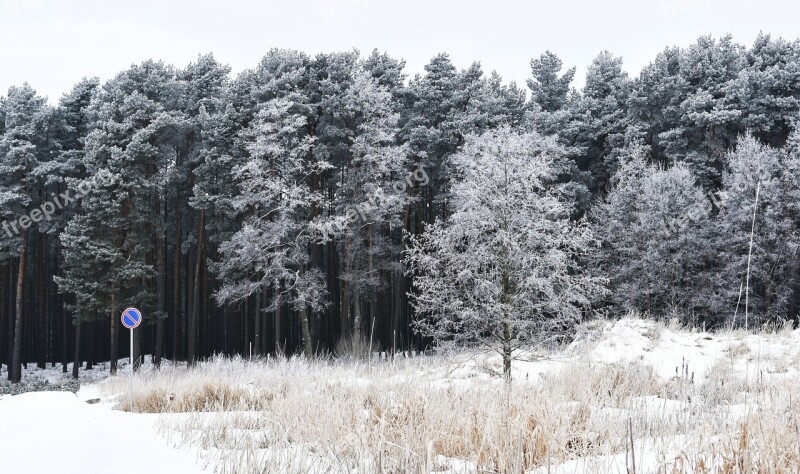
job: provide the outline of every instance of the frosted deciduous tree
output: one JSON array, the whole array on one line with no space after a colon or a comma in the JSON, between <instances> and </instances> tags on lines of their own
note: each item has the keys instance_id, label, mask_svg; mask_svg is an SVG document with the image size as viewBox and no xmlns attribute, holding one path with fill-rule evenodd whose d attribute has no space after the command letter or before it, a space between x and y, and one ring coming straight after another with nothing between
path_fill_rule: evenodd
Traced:
<instances>
[{"instance_id":1,"label":"frosted deciduous tree","mask_svg":"<svg viewBox=\"0 0 800 474\"><path fill-rule=\"evenodd\" d=\"M412 239L405 260L416 277L413 287L413 303L418 313L417 330L441 342L482 343L498 351L503 356L505 376L510 378L514 350L522 344L544 339L548 334L569 326L580 319L594 297L603 292L604 279L587 275L578 262L594 242L591 230L586 222L570 221L571 206L554 183L557 164L563 157L563 150L551 139L532 133L519 135L506 127L478 136L469 136L462 151L453 156L452 165L458 177L453 186L453 214L445 220L438 220L420 236Z\"/></svg>"}]
</instances>

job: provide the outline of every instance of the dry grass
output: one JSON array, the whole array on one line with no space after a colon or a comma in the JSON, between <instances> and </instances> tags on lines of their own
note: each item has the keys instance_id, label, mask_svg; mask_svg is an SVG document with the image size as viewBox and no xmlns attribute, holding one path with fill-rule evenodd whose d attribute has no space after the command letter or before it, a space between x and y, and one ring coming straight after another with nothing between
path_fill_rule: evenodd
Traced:
<instances>
[{"instance_id":1,"label":"dry grass","mask_svg":"<svg viewBox=\"0 0 800 474\"><path fill-rule=\"evenodd\" d=\"M300 472L393 473L451 472L624 472L636 462L637 472L712 472L735 473L800 472L800 431L798 425L800 398L796 378L759 376L747 380L733 370L734 358L753 355L737 346L700 382L686 371L664 381L643 363L589 364L579 357L559 362L540 377L506 384L479 368L500 364L492 359L479 359L472 373L453 378L453 366L463 366L466 358L434 357L378 363L373 362L284 359L252 362L216 359L191 370L176 368L138 375L133 388L126 378L109 379L106 390L122 394L120 409L163 414L158 426L173 443L198 448L206 462L220 473Z\"/></svg>"}]
</instances>

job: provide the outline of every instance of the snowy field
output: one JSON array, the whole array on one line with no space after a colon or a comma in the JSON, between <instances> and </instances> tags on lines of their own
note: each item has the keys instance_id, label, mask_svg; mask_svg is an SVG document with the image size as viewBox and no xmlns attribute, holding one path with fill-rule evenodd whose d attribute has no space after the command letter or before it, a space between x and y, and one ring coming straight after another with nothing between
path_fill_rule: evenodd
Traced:
<instances>
[{"instance_id":1,"label":"snowy field","mask_svg":"<svg viewBox=\"0 0 800 474\"><path fill-rule=\"evenodd\" d=\"M800 331L788 329L708 334L634 318L613 322L593 322L582 325L573 344L552 350L521 354L513 366L513 384L503 383L501 357L478 353L447 354L391 361L213 360L192 371L172 366L157 372L146 366L132 381L127 375L104 379L89 374L78 394L49 392L0 397L0 472L114 473L119 472L289 472L526 472L603 473L646 472L798 472L800 466L798 415L800 408ZM58 369L27 372L25 378L44 377L56 385L63 378Z\"/></svg>"}]
</instances>

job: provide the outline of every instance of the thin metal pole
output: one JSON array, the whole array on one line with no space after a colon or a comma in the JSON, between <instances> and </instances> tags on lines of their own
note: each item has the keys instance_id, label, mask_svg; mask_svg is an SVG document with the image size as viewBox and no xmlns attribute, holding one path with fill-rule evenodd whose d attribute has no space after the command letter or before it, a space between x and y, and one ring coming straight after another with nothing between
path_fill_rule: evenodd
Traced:
<instances>
[{"instance_id":1,"label":"thin metal pole","mask_svg":"<svg viewBox=\"0 0 800 474\"><path fill-rule=\"evenodd\" d=\"M756 192L754 210L751 231L750 242L747 265L745 296L745 330L748 330L749 304L749 289L750 275L751 259L753 246L755 223L760 190L760 182L758 182Z\"/></svg>"},{"instance_id":2,"label":"thin metal pole","mask_svg":"<svg viewBox=\"0 0 800 474\"><path fill-rule=\"evenodd\" d=\"M129 357L130 369L129 392L130 402L130 410L132 413L135 412L134 406L133 389L133 379L134 375L133 358L134 333L134 329L132 328L128 331L130 331L130 353Z\"/></svg>"}]
</instances>

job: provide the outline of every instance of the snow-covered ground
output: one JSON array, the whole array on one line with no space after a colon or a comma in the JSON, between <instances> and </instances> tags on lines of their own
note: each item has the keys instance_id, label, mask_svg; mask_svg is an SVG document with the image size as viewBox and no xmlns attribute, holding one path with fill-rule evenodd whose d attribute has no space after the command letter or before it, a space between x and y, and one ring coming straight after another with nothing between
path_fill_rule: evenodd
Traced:
<instances>
[{"instance_id":1,"label":"snow-covered ground","mask_svg":"<svg viewBox=\"0 0 800 474\"><path fill-rule=\"evenodd\" d=\"M506 472L626 472L636 465L636 472L796 471L800 466L800 331L708 333L632 318L613 322L597 321L582 325L574 342L558 349L520 353L513 365L514 383L509 387L501 380L502 362L497 354L461 353L392 361L352 362L289 360L251 361L215 359L192 371L168 365L158 373L148 366L131 382L123 365L122 376L104 380L100 370L85 375L80 393L38 393L0 397L0 472L204 472L375 472L477 472L478 466ZM32 368L25 378L44 378L56 385L63 377L57 367L38 374ZM156 413L130 413L113 408L131 409Z\"/></svg>"},{"instance_id":2,"label":"snow-covered ground","mask_svg":"<svg viewBox=\"0 0 800 474\"><path fill-rule=\"evenodd\" d=\"M158 415L152 414L131 414L111 409L114 405L110 399L101 395L98 386L82 387L77 395L69 392L42 392L0 397L0 473L42 473L83 474L138 473L196 473L203 472L198 466L196 456L190 449L172 449L153 427ZM86 401L103 397L102 403L90 404Z\"/></svg>"}]
</instances>

